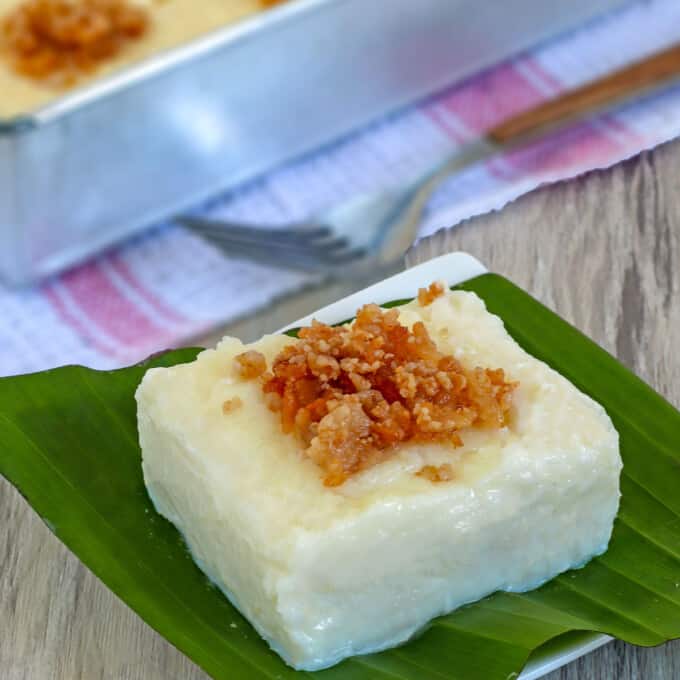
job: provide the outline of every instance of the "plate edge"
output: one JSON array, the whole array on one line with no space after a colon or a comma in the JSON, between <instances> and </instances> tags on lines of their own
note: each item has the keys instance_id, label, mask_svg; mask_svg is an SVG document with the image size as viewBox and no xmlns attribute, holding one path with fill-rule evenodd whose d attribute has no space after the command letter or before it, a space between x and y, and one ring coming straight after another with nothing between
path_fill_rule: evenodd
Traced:
<instances>
[{"instance_id":1,"label":"plate edge","mask_svg":"<svg viewBox=\"0 0 680 680\"><path fill-rule=\"evenodd\" d=\"M339 300L279 329L276 333L282 333L288 330L310 324L313 319L332 324L354 316L358 307L369 302L380 304L407 297L414 297L419 287L436 280L444 280L449 286L453 286L488 272L487 268L478 260L467 253L459 251L446 254L410 268Z\"/></svg>"}]
</instances>

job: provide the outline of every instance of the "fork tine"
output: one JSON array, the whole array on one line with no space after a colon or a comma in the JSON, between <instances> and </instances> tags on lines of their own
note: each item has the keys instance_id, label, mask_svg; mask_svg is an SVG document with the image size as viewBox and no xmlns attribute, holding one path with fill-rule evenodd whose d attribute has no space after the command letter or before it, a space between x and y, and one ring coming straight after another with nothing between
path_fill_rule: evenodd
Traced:
<instances>
[{"instance_id":1,"label":"fork tine","mask_svg":"<svg viewBox=\"0 0 680 680\"><path fill-rule=\"evenodd\" d=\"M274 265L279 268L285 268L305 271L310 273L317 272L328 273L336 268L358 260L366 253L357 249L326 253L313 250L306 250L292 247L284 248L265 249L252 243L219 241L215 243L225 255L238 258L245 258L266 264Z\"/></svg>"},{"instance_id":2,"label":"fork tine","mask_svg":"<svg viewBox=\"0 0 680 680\"><path fill-rule=\"evenodd\" d=\"M288 234L286 238L277 239L275 238L267 242L268 245L275 245L279 248L284 249L291 248L313 252L324 253L348 247L350 243L349 239L344 236L336 236L329 231L327 236L316 238L306 238L303 234L298 235ZM216 240L222 241L226 244L237 242L252 244L263 245L261 240L254 241L248 238L235 237L222 231L212 232Z\"/></svg>"},{"instance_id":3,"label":"fork tine","mask_svg":"<svg viewBox=\"0 0 680 680\"><path fill-rule=\"evenodd\" d=\"M330 239L322 243L287 243L267 244L274 247L278 259L300 255L307 257L313 257L324 262L329 262L346 258L348 253L354 254L360 250L351 247L348 239L342 237L335 239ZM263 249L263 244L251 241L232 238L219 233L209 232L202 232L202 236L227 253L235 248Z\"/></svg>"},{"instance_id":4,"label":"fork tine","mask_svg":"<svg viewBox=\"0 0 680 680\"><path fill-rule=\"evenodd\" d=\"M226 222L199 217L187 216L181 216L177 221L196 232L204 234L213 234L217 237L223 237L250 243L300 243L321 242L333 236L333 231L329 226L316 223L297 223L293 225L273 229Z\"/></svg>"},{"instance_id":5,"label":"fork tine","mask_svg":"<svg viewBox=\"0 0 680 680\"><path fill-rule=\"evenodd\" d=\"M343 236L337 236L339 237L330 238L325 241L319 241L306 244L307 248L320 252L331 252L349 248L351 244L348 238Z\"/></svg>"},{"instance_id":6,"label":"fork tine","mask_svg":"<svg viewBox=\"0 0 680 680\"><path fill-rule=\"evenodd\" d=\"M348 238L343 236L333 237L329 235L322 238L303 238L302 233L294 234L286 229L286 233L278 234L278 238L271 238L265 243L270 246L275 245L280 252L292 249L322 255L344 250L350 247L350 242ZM191 227L193 231L210 240L221 247L227 249L238 243L248 245L260 247L264 245L261 238L254 238L250 235L243 234L239 231L222 228L211 223L208 224L202 222L196 223ZM320 235L320 229L315 232Z\"/></svg>"},{"instance_id":7,"label":"fork tine","mask_svg":"<svg viewBox=\"0 0 680 680\"><path fill-rule=\"evenodd\" d=\"M285 241L269 241L265 243L248 239L235 238L216 231L200 231L199 234L206 239L224 249L239 245L262 248L265 247L274 248L281 253L292 252L302 252L319 256L334 253L340 251L347 250L350 246L349 240L343 237L335 239L329 239L323 242L300 243Z\"/></svg>"}]
</instances>

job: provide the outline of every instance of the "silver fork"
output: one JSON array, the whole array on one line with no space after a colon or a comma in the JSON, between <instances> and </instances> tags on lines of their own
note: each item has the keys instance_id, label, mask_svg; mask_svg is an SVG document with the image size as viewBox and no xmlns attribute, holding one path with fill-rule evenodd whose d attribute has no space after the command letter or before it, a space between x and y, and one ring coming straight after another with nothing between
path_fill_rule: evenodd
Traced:
<instances>
[{"instance_id":1,"label":"silver fork","mask_svg":"<svg viewBox=\"0 0 680 680\"><path fill-rule=\"evenodd\" d=\"M437 167L403 188L378 192L361 196L308 220L273 229L258 225L238 223L187 215L178 217L177 221L214 244L229 256L243 257L280 267L347 277L361 270L377 270L400 261L415 239L424 209L432 195L448 177L457 171L571 123L635 100L675 83L680 76L680 44L626 67L513 117L489 131L484 138L465 145Z\"/></svg>"},{"instance_id":2,"label":"silver fork","mask_svg":"<svg viewBox=\"0 0 680 680\"><path fill-rule=\"evenodd\" d=\"M468 146L433 170L405 187L359 195L340 205L307 220L275 228L188 215L178 217L177 221L216 246L228 256L241 257L280 267L327 274L347 273L392 263L401 259L416 237L423 210L432 195L444 180L457 170L498 151L495 146L484 140Z\"/></svg>"}]
</instances>

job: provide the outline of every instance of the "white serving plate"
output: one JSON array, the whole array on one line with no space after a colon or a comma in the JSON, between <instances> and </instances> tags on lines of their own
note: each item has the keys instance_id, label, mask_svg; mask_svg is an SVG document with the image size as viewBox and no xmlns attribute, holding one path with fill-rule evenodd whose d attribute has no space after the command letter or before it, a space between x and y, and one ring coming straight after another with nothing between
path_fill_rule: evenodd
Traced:
<instances>
[{"instance_id":1,"label":"white serving plate","mask_svg":"<svg viewBox=\"0 0 680 680\"><path fill-rule=\"evenodd\" d=\"M465 252L454 252L436 258L406 270L325 307L283 328L280 332L307 325L314 319L329 324L339 323L354 316L359 307L368 302L383 303L405 298L412 298L419 287L423 287L424 282L445 281L450 287L488 272L487 268L475 258ZM533 654L517 680L535 680L606 644L613 639L609 636L590 632L577 632L548 642Z\"/></svg>"}]
</instances>

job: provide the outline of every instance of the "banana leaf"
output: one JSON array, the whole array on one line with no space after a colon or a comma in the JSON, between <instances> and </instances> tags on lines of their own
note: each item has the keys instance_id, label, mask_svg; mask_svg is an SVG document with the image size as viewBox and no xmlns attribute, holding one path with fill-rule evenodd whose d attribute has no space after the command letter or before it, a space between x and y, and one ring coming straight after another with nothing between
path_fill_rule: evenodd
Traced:
<instances>
[{"instance_id":1,"label":"banana leaf","mask_svg":"<svg viewBox=\"0 0 680 680\"><path fill-rule=\"evenodd\" d=\"M485 274L458 287L476 292L526 350L551 365L606 408L619 432L624 463L621 505L608 551L582 568L562 574L537 590L523 594L498 593L436 620L416 639L396 649L348 660L331 669L312 674L324 680L402 679L504 680L520 672L529 656L549 640L563 641L586 631L600 631L638 645L652 646L680 636L680 414L671 405L590 340L517 287L497 275ZM73 365L30 375L0 379L0 472L16 487L50 528L104 583L161 634L217 680L292 678L302 674L289 669L195 566L174 526L156 514L143 487L133 394L147 368L192 361L199 349L182 349L154 357L141 365L105 373Z\"/></svg>"}]
</instances>

